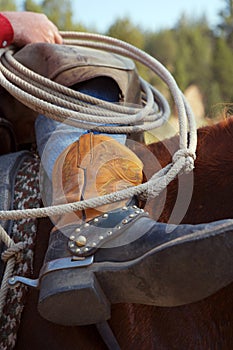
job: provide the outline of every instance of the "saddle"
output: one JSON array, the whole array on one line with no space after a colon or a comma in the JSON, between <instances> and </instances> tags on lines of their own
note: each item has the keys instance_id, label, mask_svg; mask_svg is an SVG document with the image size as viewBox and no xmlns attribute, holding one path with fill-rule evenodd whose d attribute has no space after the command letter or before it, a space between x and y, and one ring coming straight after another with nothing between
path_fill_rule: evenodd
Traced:
<instances>
[{"instance_id":1,"label":"saddle","mask_svg":"<svg viewBox=\"0 0 233 350\"><path fill-rule=\"evenodd\" d=\"M136 303L161 306L176 306L194 302L209 296L232 281L233 275L232 253L233 243L233 220L224 220L208 224L190 225L170 225L157 222L150 218L138 204L136 198L131 198L124 206L111 209L92 218L87 222L76 222L54 230L50 237L50 243L38 279L32 280L24 276L15 276L8 281L11 286L21 283L41 289L37 308L41 315L49 321L64 325L83 325L103 322L111 317L111 303ZM116 81L120 88L122 101L133 103L140 103L139 82L135 68L131 61L112 54L100 53L96 50L46 44L33 44L25 47L16 54L17 59L29 68L55 81L70 87L99 76L105 75ZM17 143L21 144L34 141L31 124L24 136L21 129L16 130ZM8 120L14 120L19 127L18 118L24 118L25 114L13 117L8 104L3 110ZM32 122L35 118L35 114L26 117ZM1 171L6 171L3 166Z\"/></svg>"},{"instance_id":2,"label":"saddle","mask_svg":"<svg viewBox=\"0 0 233 350\"><path fill-rule=\"evenodd\" d=\"M77 84L81 84L99 77L104 77L114 80L120 88L120 103L141 104L141 94L139 77L134 62L131 60L119 55L93 49L81 47L40 43L27 45L14 54L18 62L22 64L27 68L60 84L75 89ZM16 143L19 149L23 148L28 145L35 143L35 139L34 124L37 117L37 113L28 108L13 97L5 90L5 89L0 88L1 109L5 119L12 125L16 138ZM130 135L127 137L143 142L143 134Z\"/></svg>"}]
</instances>

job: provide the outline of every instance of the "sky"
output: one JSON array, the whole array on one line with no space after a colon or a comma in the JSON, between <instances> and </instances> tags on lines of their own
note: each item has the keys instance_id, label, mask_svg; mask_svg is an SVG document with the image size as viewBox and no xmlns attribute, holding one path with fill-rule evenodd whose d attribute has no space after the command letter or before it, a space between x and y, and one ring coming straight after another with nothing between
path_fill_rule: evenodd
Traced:
<instances>
[{"instance_id":1,"label":"sky","mask_svg":"<svg viewBox=\"0 0 233 350\"><path fill-rule=\"evenodd\" d=\"M160 29L169 28L173 27L177 22L182 14L184 13L193 18L200 18L204 13L211 27L214 27L218 21L218 14L220 10L224 8L224 0L139 0L118 0L114 1L108 0L91 0L85 1L73 0L72 2L74 13L74 19L81 23L88 28L94 28L98 31L104 33L114 22L118 18L129 17L133 24L138 25L143 29L147 30L156 31Z\"/></svg>"}]
</instances>

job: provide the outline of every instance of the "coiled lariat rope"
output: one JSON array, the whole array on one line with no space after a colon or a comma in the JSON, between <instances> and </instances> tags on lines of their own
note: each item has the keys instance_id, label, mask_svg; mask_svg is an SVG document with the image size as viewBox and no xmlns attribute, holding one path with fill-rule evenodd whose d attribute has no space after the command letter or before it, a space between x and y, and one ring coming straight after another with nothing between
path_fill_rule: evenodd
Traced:
<instances>
[{"instance_id":1,"label":"coiled lariat rope","mask_svg":"<svg viewBox=\"0 0 233 350\"><path fill-rule=\"evenodd\" d=\"M15 60L13 56L14 50L10 48L0 50L0 84L12 95L22 103L33 110L57 121L66 123L80 128L107 133L136 133L153 129L162 125L166 122L170 114L169 106L163 95L140 77L142 96L142 106L132 107L107 102L75 91L41 76L31 71ZM82 201L66 204L41 208L22 210L0 211L0 219L4 220L28 218L35 218L58 215L88 208L92 208L128 198L135 195L156 197L182 171L188 172L193 170L197 140L195 119L187 101L177 85L175 79L161 63L143 51L127 43L117 39L97 34L69 32L61 32L65 44L89 47L112 52L125 56L141 63L150 69L161 78L169 88L178 112L179 124L180 149L174 155L171 163L151 177L149 181L138 186L132 187L106 195ZM0 238L6 240L6 233L1 227ZM111 124L111 126L99 125L100 123ZM12 245L11 241L8 246Z\"/></svg>"}]
</instances>

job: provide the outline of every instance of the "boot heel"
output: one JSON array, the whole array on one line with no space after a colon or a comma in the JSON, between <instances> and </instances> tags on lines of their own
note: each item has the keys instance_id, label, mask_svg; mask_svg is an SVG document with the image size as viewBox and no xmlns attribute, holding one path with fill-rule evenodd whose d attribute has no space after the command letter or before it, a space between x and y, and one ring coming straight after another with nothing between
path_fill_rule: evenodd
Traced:
<instances>
[{"instance_id":1,"label":"boot heel","mask_svg":"<svg viewBox=\"0 0 233 350\"><path fill-rule=\"evenodd\" d=\"M97 323L109 319L111 313L110 304L96 278L93 272L85 268L73 269L54 271L46 275L41 278L40 292L38 306L38 310L41 316L52 322L63 325L85 325Z\"/></svg>"}]
</instances>

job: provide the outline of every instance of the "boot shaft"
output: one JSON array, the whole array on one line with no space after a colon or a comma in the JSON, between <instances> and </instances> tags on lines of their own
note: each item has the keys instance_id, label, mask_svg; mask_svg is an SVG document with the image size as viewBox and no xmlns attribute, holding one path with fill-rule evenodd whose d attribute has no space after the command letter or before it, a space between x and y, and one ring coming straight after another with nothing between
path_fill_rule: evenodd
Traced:
<instances>
[{"instance_id":1,"label":"boot shaft","mask_svg":"<svg viewBox=\"0 0 233 350\"><path fill-rule=\"evenodd\" d=\"M81 136L79 140L70 145L58 158L55 164L53 172L53 204L59 204L75 202L101 196L141 184L142 182L142 163L139 159L132 151L109 136L103 135L96 135L92 133L88 133ZM79 211L75 212L79 219L88 221L105 212L124 206L129 200L124 200L95 208L90 208L83 211ZM71 216L75 216L72 212ZM64 223L64 216L62 222Z\"/></svg>"}]
</instances>

